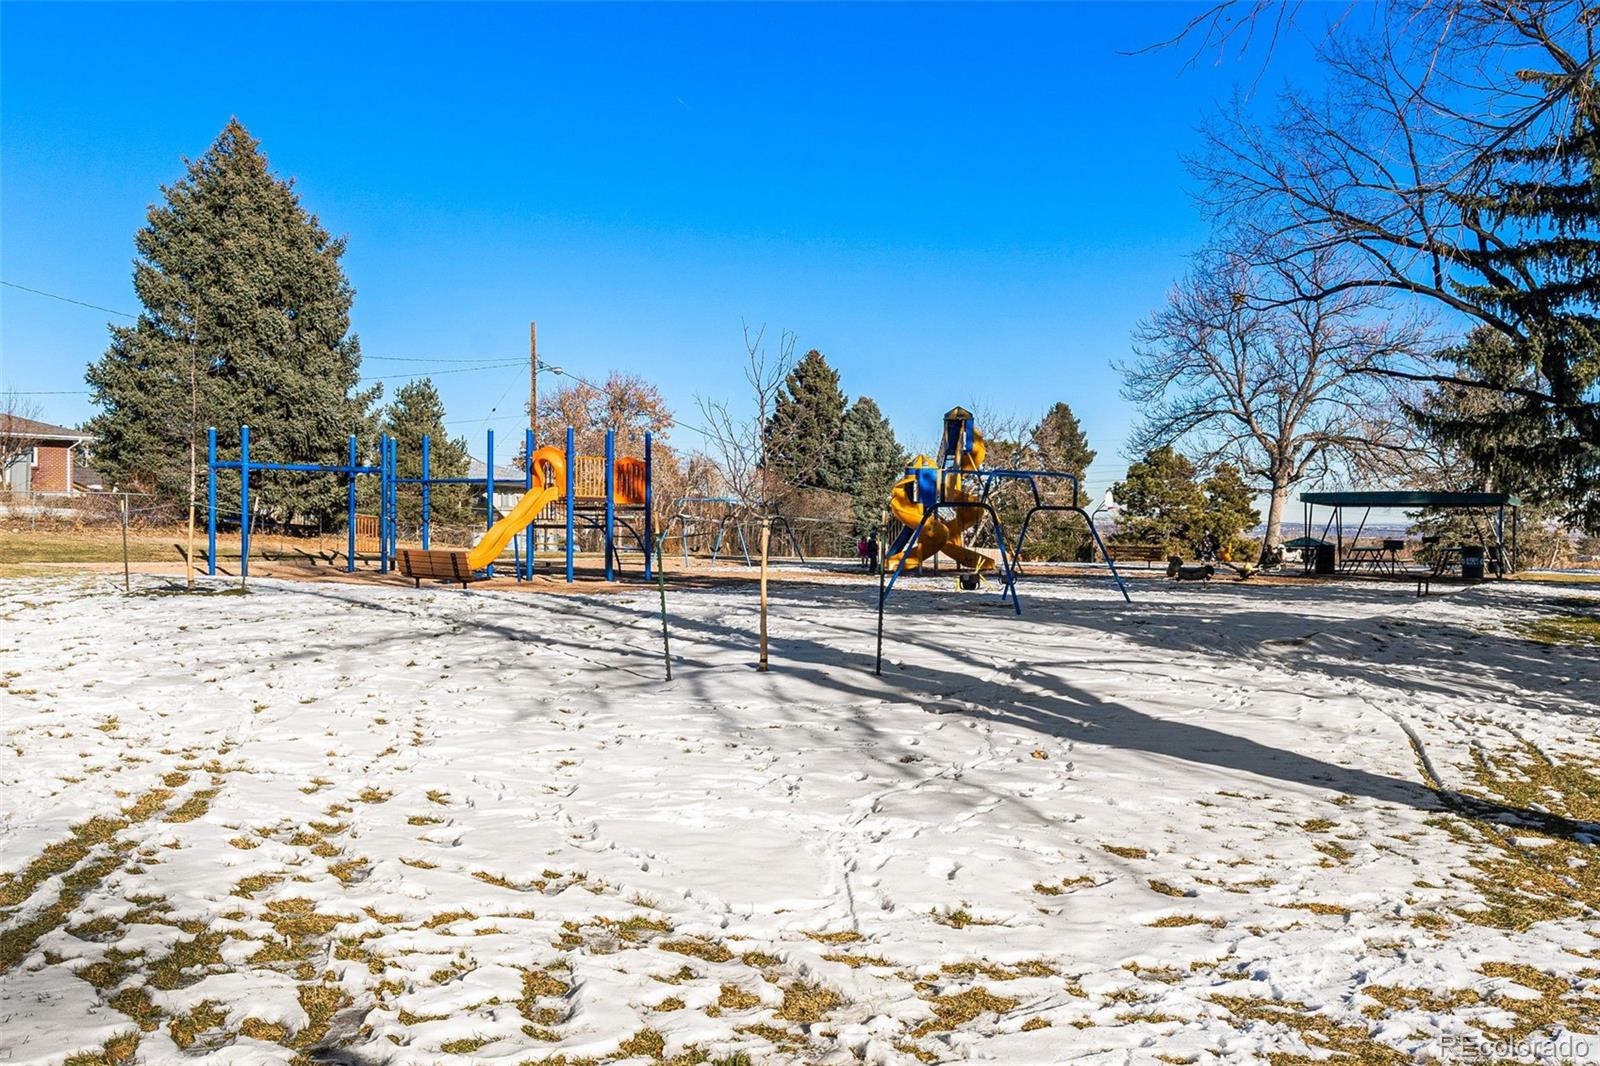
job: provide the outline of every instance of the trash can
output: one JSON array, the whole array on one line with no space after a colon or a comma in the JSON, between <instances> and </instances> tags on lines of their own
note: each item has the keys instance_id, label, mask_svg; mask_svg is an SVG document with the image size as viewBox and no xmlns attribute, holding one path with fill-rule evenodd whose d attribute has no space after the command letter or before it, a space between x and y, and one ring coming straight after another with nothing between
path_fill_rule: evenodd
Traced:
<instances>
[{"instance_id":1,"label":"trash can","mask_svg":"<svg viewBox=\"0 0 1600 1066\"><path fill-rule=\"evenodd\" d=\"M1336 573L1336 550L1333 544L1322 543L1315 546L1314 567L1314 573L1321 575L1330 575Z\"/></svg>"},{"instance_id":2,"label":"trash can","mask_svg":"<svg viewBox=\"0 0 1600 1066\"><path fill-rule=\"evenodd\" d=\"M1484 577L1484 549L1480 546L1463 546L1461 550L1462 566L1462 576L1464 580L1473 581L1482 581Z\"/></svg>"}]
</instances>

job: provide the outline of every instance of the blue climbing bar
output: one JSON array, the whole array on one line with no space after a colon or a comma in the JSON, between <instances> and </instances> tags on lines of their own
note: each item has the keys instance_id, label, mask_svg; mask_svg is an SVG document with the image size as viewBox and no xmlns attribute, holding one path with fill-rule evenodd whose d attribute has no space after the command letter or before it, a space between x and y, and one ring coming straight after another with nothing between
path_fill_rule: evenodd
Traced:
<instances>
[{"instance_id":1,"label":"blue climbing bar","mask_svg":"<svg viewBox=\"0 0 1600 1066\"><path fill-rule=\"evenodd\" d=\"M492 428L486 430L486 530L494 526L494 495L495 487L494 454L494 432ZM495 575L492 561L485 569L486 575L491 578Z\"/></svg>"},{"instance_id":2,"label":"blue climbing bar","mask_svg":"<svg viewBox=\"0 0 1600 1066\"><path fill-rule=\"evenodd\" d=\"M565 547L566 581L570 583L574 582L574 502L575 480L575 430L569 426L566 433L565 450Z\"/></svg>"},{"instance_id":3,"label":"blue climbing bar","mask_svg":"<svg viewBox=\"0 0 1600 1066\"><path fill-rule=\"evenodd\" d=\"M357 438L353 433L348 440L347 501L347 572L354 572L357 534L357 474L358 452Z\"/></svg>"},{"instance_id":4,"label":"blue climbing bar","mask_svg":"<svg viewBox=\"0 0 1600 1066\"><path fill-rule=\"evenodd\" d=\"M431 508L430 487L431 467L430 436L424 433L421 443L421 505L420 526L421 546L423 550L429 550L431 543Z\"/></svg>"},{"instance_id":5,"label":"blue climbing bar","mask_svg":"<svg viewBox=\"0 0 1600 1066\"><path fill-rule=\"evenodd\" d=\"M215 427L209 427L208 432L208 553L207 576L214 576L216 572L216 449L217 433Z\"/></svg>"},{"instance_id":6,"label":"blue climbing bar","mask_svg":"<svg viewBox=\"0 0 1600 1066\"><path fill-rule=\"evenodd\" d=\"M609 429L605 432L604 445L604 491L605 495L604 528L605 577L607 581L614 581L613 563L614 547L615 491L615 450L614 431Z\"/></svg>"}]
</instances>

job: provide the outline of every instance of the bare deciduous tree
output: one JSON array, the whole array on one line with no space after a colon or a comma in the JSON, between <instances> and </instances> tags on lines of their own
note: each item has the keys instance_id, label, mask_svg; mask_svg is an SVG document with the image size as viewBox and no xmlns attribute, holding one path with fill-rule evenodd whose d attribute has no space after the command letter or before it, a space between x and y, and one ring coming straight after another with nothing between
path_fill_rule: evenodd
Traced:
<instances>
[{"instance_id":1,"label":"bare deciduous tree","mask_svg":"<svg viewBox=\"0 0 1600 1066\"><path fill-rule=\"evenodd\" d=\"M638 454L642 451L644 434L648 432L658 438L665 437L673 424L672 412L657 386L638 375L613 370L601 386L575 379L541 395L538 416L541 423L555 427L571 426L575 429L576 447L583 453L596 454L603 449L604 432L608 429L615 431L618 453Z\"/></svg>"},{"instance_id":2,"label":"bare deciduous tree","mask_svg":"<svg viewBox=\"0 0 1600 1066\"><path fill-rule=\"evenodd\" d=\"M1362 465L1375 453L1404 446L1406 438L1391 390L1372 373L1411 356L1421 342L1418 325L1388 321L1376 313L1374 294L1364 289L1337 289L1327 256L1252 269L1241 258L1214 251L1201 257L1191 275L1171 291L1166 305L1142 324L1135 337L1136 360L1119 367L1125 376L1124 395L1146 413L1129 446L1135 453L1180 444L1206 468L1229 462L1270 494L1262 558L1280 541L1281 526L1291 488L1303 480ZM1336 290L1318 301L1283 300L1282 293L1310 285Z\"/></svg>"},{"instance_id":3,"label":"bare deciduous tree","mask_svg":"<svg viewBox=\"0 0 1600 1066\"><path fill-rule=\"evenodd\" d=\"M1391 0L1376 5L1371 32L1327 35L1318 49L1330 82L1320 93L1285 92L1271 121L1264 123L1243 104L1210 131L1208 152L1195 168L1206 185L1205 200L1236 243L1264 264L1315 254L1335 256L1343 267L1332 284L1310 284L1284 295L1285 300L1314 301L1356 289L1396 295L1437 310L1460 332L1485 325L1510 342L1493 364L1420 362L1373 370L1396 379L1480 391L1510 399L1483 421L1433 426L1474 446L1474 454L1517 467L1520 488L1562 503L1572 514L1600 527L1600 339L1600 217L1592 191L1600 163L1600 52L1594 5L1580 0Z\"/></svg>"},{"instance_id":4,"label":"bare deciduous tree","mask_svg":"<svg viewBox=\"0 0 1600 1066\"><path fill-rule=\"evenodd\" d=\"M764 518L771 515L786 486L768 464L766 454L769 443L765 432L781 387L793 366L797 335L787 330L781 333L774 352L769 350L765 340L765 325L753 330L746 322L742 331L745 350L744 378L749 387L753 410L743 418L731 409L727 401L697 397L697 403L706 424L708 440L715 453L729 494Z\"/></svg>"},{"instance_id":5,"label":"bare deciduous tree","mask_svg":"<svg viewBox=\"0 0 1600 1066\"><path fill-rule=\"evenodd\" d=\"M38 443L38 437L26 423L37 421L42 409L38 403L13 390L8 390L0 395L0 477L4 476L13 464ZM9 488L8 483L0 487Z\"/></svg>"}]
</instances>

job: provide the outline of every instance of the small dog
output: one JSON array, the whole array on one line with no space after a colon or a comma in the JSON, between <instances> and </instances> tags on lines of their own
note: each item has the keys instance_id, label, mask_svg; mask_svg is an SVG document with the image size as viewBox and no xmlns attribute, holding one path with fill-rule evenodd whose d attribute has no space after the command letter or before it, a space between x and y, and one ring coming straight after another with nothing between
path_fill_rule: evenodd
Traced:
<instances>
[{"instance_id":1,"label":"small dog","mask_svg":"<svg viewBox=\"0 0 1600 1066\"><path fill-rule=\"evenodd\" d=\"M1215 572L1215 568L1210 564L1204 564L1196 566L1184 566L1181 557L1173 556L1168 559L1167 576L1182 581L1209 581Z\"/></svg>"}]
</instances>

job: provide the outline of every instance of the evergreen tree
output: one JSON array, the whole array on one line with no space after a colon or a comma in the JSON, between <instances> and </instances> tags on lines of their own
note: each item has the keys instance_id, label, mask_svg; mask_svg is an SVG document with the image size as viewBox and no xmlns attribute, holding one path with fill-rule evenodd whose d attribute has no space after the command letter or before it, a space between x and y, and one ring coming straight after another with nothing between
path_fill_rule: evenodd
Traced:
<instances>
[{"instance_id":1,"label":"evergreen tree","mask_svg":"<svg viewBox=\"0 0 1600 1066\"><path fill-rule=\"evenodd\" d=\"M1219 550L1228 550L1231 558L1243 558L1250 550L1250 543L1242 536L1260 523L1261 515L1254 505L1255 492L1244 479L1239 469L1231 464L1223 463L1201 486L1204 502L1198 525L1201 537L1208 533L1213 536ZM1198 541L1189 546L1199 548Z\"/></svg>"},{"instance_id":2,"label":"evergreen tree","mask_svg":"<svg viewBox=\"0 0 1600 1066\"><path fill-rule=\"evenodd\" d=\"M238 457L240 425L251 426L251 458L262 461L333 463L344 459L349 434L371 432L369 410L379 390L358 391L360 344L349 328L353 292L339 265L346 242L329 234L301 205L291 183L274 177L256 139L234 118L207 150L147 213L147 223L135 236L134 287L144 309L133 326L112 326L110 348L85 375L101 412L87 426L96 437L96 462L113 482L173 499L187 497L190 447L202 448L206 425L217 426L221 457ZM337 517L343 513L343 490L338 477L293 475L261 479L252 496L284 519L301 516ZM237 499L237 476L224 480L225 498Z\"/></svg>"},{"instance_id":3,"label":"evergreen tree","mask_svg":"<svg viewBox=\"0 0 1600 1066\"><path fill-rule=\"evenodd\" d=\"M1130 465L1125 479L1114 486L1113 495L1121 508L1118 538L1158 544L1180 553L1194 545L1202 531L1206 500L1201 488L1195 481L1196 469L1191 462L1167 445L1153 450L1142 459Z\"/></svg>"},{"instance_id":4,"label":"evergreen tree","mask_svg":"<svg viewBox=\"0 0 1600 1066\"><path fill-rule=\"evenodd\" d=\"M838 440L847 401L839 386L839 376L819 351L812 349L800 360L789 373L775 401L773 411L763 431L767 464L782 482L798 487L816 487L848 492L850 487L835 482L837 468L828 461L829 452Z\"/></svg>"},{"instance_id":5,"label":"evergreen tree","mask_svg":"<svg viewBox=\"0 0 1600 1066\"><path fill-rule=\"evenodd\" d=\"M470 469L466 438L452 438L444 426L444 405L431 379L425 378L401 385L383 412L383 430L397 441L396 471L399 478L416 478L422 475L422 440L425 434L429 439L429 471L431 477L465 477ZM463 524L473 517L467 487L456 485L430 487L431 522L447 525ZM411 528L419 527L421 512L420 487L407 487L409 491L401 492L397 503L400 520Z\"/></svg>"},{"instance_id":6,"label":"evergreen tree","mask_svg":"<svg viewBox=\"0 0 1600 1066\"><path fill-rule=\"evenodd\" d=\"M1040 468L1071 473L1081 481L1097 453L1089 447L1087 438L1078 419L1068 404L1057 401L1040 419L1030 432L1032 457Z\"/></svg>"},{"instance_id":7,"label":"evergreen tree","mask_svg":"<svg viewBox=\"0 0 1600 1066\"><path fill-rule=\"evenodd\" d=\"M851 496L851 517L857 536L875 529L893 483L902 474L909 457L896 438L888 421L871 397L862 396L855 401L841 419L839 437L823 469L828 486Z\"/></svg>"},{"instance_id":8,"label":"evergreen tree","mask_svg":"<svg viewBox=\"0 0 1600 1066\"><path fill-rule=\"evenodd\" d=\"M1498 177L1462 205L1470 229L1494 236L1467 249L1470 268L1482 281L1458 286L1462 295L1501 327L1478 329L1449 354L1464 378L1484 386L1500 401L1461 418L1420 410L1422 424L1436 435L1465 449L1483 473L1497 471L1533 500L1553 503L1590 530L1600 530L1600 314L1600 118L1599 81L1589 72L1583 92L1574 94L1570 125L1555 124L1539 139L1499 150L1494 156ZM1521 75L1538 90L1558 92L1573 79L1568 71L1529 71Z\"/></svg>"},{"instance_id":9,"label":"evergreen tree","mask_svg":"<svg viewBox=\"0 0 1600 1066\"><path fill-rule=\"evenodd\" d=\"M1513 470L1522 496L1561 508L1570 520L1600 531L1600 94L1600 56L1593 4L1580 0L1500 3L1381 3L1365 29L1347 25L1323 37L1319 91L1287 87L1273 128L1262 129L1258 108L1240 106L1208 130L1211 150L1196 163L1206 202L1233 247L1260 263L1289 266L1296 276L1291 299L1316 314L1322 301L1358 290L1395 297L1401 306L1421 300L1423 316L1484 326L1498 341L1464 344L1445 366L1370 366L1364 372L1435 385L1460 385L1509 401L1477 418L1443 418L1430 424L1481 463ZM1334 275L1322 282L1306 276L1306 264L1319 260L1335 265ZM1253 17L1235 23L1245 35Z\"/></svg>"},{"instance_id":10,"label":"evergreen tree","mask_svg":"<svg viewBox=\"0 0 1600 1066\"><path fill-rule=\"evenodd\" d=\"M1502 459L1502 451L1529 444L1527 429L1511 430L1489 446L1465 447L1459 435L1440 431L1440 425L1467 426L1502 416L1515 401L1498 393L1454 385L1442 385L1427 392L1413 415L1427 436L1411 454L1413 480L1422 487L1453 491L1503 491L1524 496L1517 539L1521 564L1532 566L1556 566L1569 559L1573 551L1558 508L1538 503L1538 492L1526 490L1527 473L1519 463ZM1490 549L1496 540L1492 515L1468 510L1430 508L1411 513L1414 531L1426 538L1435 539L1439 548L1472 543ZM1508 346L1503 336L1481 328L1468 336L1465 348L1491 351ZM1462 354L1461 361L1480 357ZM1423 557L1431 557L1436 549L1428 549Z\"/></svg>"},{"instance_id":11,"label":"evergreen tree","mask_svg":"<svg viewBox=\"0 0 1600 1066\"><path fill-rule=\"evenodd\" d=\"M1090 448L1077 417L1066 402L1056 402L1029 431L1029 442L1025 453L1026 465L1040 469L1065 472L1076 476L1080 485L1097 452ZM1088 527L1079 516L1064 512L1040 512L1030 522L1026 547L1029 557L1066 561L1088 559L1091 541ZM1072 501L1072 485L1063 479L1039 479L1039 489L1046 502L1064 504ZM1012 537L1020 534L1020 509L1014 519L1002 514ZM1019 494L1015 491L1005 494L1005 499L1016 505ZM1031 505L1031 498L1020 502Z\"/></svg>"}]
</instances>

